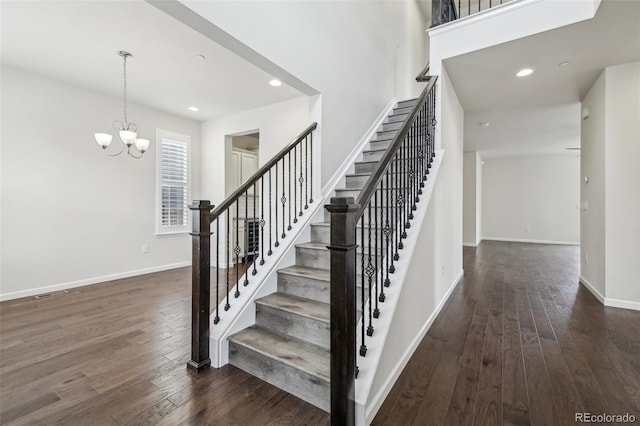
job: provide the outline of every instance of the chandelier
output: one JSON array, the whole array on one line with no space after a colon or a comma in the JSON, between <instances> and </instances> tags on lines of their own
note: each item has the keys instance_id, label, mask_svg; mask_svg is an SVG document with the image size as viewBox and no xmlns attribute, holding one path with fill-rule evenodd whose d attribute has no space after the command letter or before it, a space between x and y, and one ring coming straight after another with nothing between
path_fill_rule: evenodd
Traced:
<instances>
[{"instance_id":1,"label":"chandelier","mask_svg":"<svg viewBox=\"0 0 640 426\"><path fill-rule=\"evenodd\" d=\"M123 122L117 120L113 121L112 126L113 131L118 137L121 144L120 151L114 154L108 154L111 156L117 156L124 152L125 148L128 155L139 160L148 148L151 142L147 139L138 138L136 123L128 122L127 117L127 59L133 56L131 53L121 50L116 53L122 57L124 62L123 83L123 90L124 108L123 112L124 118ZM105 151L112 141L114 135L106 133L95 133L94 135L97 142ZM136 154L132 149L133 145L140 154Z\"/></svg>"}]
</instances>

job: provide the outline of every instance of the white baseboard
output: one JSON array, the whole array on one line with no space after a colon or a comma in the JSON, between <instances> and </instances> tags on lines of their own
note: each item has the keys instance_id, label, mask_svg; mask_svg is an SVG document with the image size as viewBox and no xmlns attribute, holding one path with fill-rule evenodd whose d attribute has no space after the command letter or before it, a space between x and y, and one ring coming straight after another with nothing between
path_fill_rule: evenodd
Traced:
<instances>
[{"instance_id":1,"label":"white baseboard","mask_svg":"<svg viewBox=\"0 0 640 426\"><path fill-rule=\"evenodd\" d=\"M604 300L604 305L608 307L613 307L633 310L640 311L640 302L630 301L618 299L606 298Z\"/></svg>"},{"instance_id":2,"label":"white baseboard","mask_svg":"<svg viewBox=\"0 0 640 426\"><path fill-rule=\"evenodd\" d=\"M604 297L591 283L581 276L579 278L580 283L584 285L600 302L600 303L605 304L605 299Z\"/></svg>"},{"instance_id":3,"label":"white baseboard","mask_svg":"<svg viewBox=\"0 0 640 426\"><path fill-rule=\"evenodd\" d=\"M444 296L438 304L423 326L402 355L398 360L397 364L393 368L391 373L387 378L384 383L368 405L366 418L371 421L378 411L405 367L437 317L448 300L455 288L464 276L464 271L461 270L446 292Z\"/></svg>"},{"instance_id":4,"label":"white baseboard","mask_svg":"<svg viewBox=\"0 0 640 426\"><path fill-rule=\"evenodd\" d=\"M477 248L478 244L470 243L463 242L463 246L466 247L470 247Z\"/></svg>"},{"instance_id":5,"label":"white baseboard","mask_svg":"<svg viewBox=\"0 0 640 426\"><path fill-rule=\"evenodd\" d=\"M633 310L640 311L640 302L619 299L607 298L602 295L595 287L595 286L585 279L584 277L580 276L579 279L580 283L586 287L596 298L601 303L605 306L610 307L628 309Z\"/></svg>"},{"instance_id":6,"label":"white baseboard","mask_svg":"<svg viewBox=\"0 0 640 426\"><path fill-rule=\"evenodd\" d=\"M12 300L14 299L33 296L48 293L95 284L152 273L191 266L192 261L186 261L177 263L158 266L136 270L113 274L95 277L36 288L0 294L0 301Z\"/></svg>"},{"instance_id":7,"label":"white baseboard","mask_svg":"<svg viewBox=\"0 0 640 426\"><path fill-rule=\"evenodd\" d=\"M563 245L567 245L578 246L581 244L578 242L547 240L522 239L514 238L487 237L486 237L482 237L482 241L493 241L510 242L529 243L540 244Z\"/></svg>"}]
</instances>

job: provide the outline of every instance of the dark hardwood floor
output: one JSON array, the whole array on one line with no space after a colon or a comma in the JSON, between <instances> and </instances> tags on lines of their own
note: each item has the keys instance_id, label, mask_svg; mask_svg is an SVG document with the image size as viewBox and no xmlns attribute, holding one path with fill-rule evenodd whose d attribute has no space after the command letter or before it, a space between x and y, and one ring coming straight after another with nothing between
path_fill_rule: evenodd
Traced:
<instances>
[{"instance_id":1,"label":"dark hardwood floor","mask_svg":"<svg viewBox=\"0 0 640 426\"><path fill-rule=\"evenodd\" d=\"M466 424L489 425L576 425L574 413L615 414L632 413L640 425L640 312L603 307L588 290L578 284L579 268L579 247L493 242L484 241L477 249L464 248L464 277L412 357L375 418L373 425L459 425Z\"/></svg>"},{"instance_id":2,"label":"dark hardwood floor","mask_svg":"<svg viewBox=\"0 0 640 426\"><path fill-rule=\"evenodd\" d=\"M186 369L190 348L190 302L191 274L190 267L75 289L63 294L41 299L27 298L0 303L0 423L14 425L178 425L183 424L214 425L270 425L327 424L329 414L230 365L196 374Z\"/></svg>"},{"instance_id":3,"label":"dark hardwood floor","mask_svg":"<svg viewBox=\"0 0 640 426\"><path fill-rule=\"evenodd\" d=\"M376 417L374 424L402 425L511 424L559 425L574 424L573 412L610 413L633 413L640 424L640 312L602 307L589 292L577 284L578 247L483 242L478 249L464 249L465 276L417 350ZM184 367L189 355L190 304L190 268L186 268L71 290L67 293L42 299L28 298L0 303L0 424L49 425L182 425L328 425L328 414L233 367L213 368L197 375Z\"/></svg>"}]
</instances>

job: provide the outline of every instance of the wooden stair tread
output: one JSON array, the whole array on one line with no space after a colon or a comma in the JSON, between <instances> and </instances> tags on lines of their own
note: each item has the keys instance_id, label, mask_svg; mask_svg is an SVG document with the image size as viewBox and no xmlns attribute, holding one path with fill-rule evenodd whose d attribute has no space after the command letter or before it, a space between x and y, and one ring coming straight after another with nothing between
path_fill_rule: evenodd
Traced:
<instances>
[{"instance_id":1,"label":"wooden stair tread","mask_svg":"<svg viewBox=\"0 0 640 426\"><path fill-rule=\"evenodd\" d=\"M318 346L304 342L278 334L256 326L251 326L229 337L230 341L285 364L289 365L316 377L321 380L329 383L330 373L330 355L329 351Z\"/></svg>"},{"instance_id":2,"label":"wooden stair tread","mask_svg":"<svg viewBox=\"0 0 640 426\"><path fill-rule=\"evenodd\" d=\"M320 280L325 281L330 281L330 271L326 269L309 267L305 266L297 265L294 265L279 269L278 272L285 273L292 275L295 275L307 278L311 278ZM321 223L324 225L330 226L330 223Z\"/></svg>"},{"instance_id":3,"label":"wooden stair tread","mask_svg":"<svg viewBox=\"0 0 640 426\"><path fill-rule=\"evenodd\" d=\"M316 301L306 298L296 296L280 292L276 292L256 300L256 304L266 306L324 322L329 323L330 317L330 306L329 304Z\"/></svg>"}]
</instances>

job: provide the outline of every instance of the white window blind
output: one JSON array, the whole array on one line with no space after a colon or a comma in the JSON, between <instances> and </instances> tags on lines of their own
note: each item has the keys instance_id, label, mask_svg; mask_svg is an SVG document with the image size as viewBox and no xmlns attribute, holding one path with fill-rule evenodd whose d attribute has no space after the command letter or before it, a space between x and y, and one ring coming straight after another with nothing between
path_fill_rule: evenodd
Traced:
<instances>
[{"instance_id":1,"label":"white window blind","mask_svg":"<svg viewBox=\"0 0 640 426\"><path fill-rule=\"evenodd\" d=\"M187 136L179 138L166 136L164 131L158 131L159 156L158 160L159 178L159 225L158 234L187 231L189 215L188 203L190 194L189 165L189 141Z\"/></svg>"}]
</instances>

